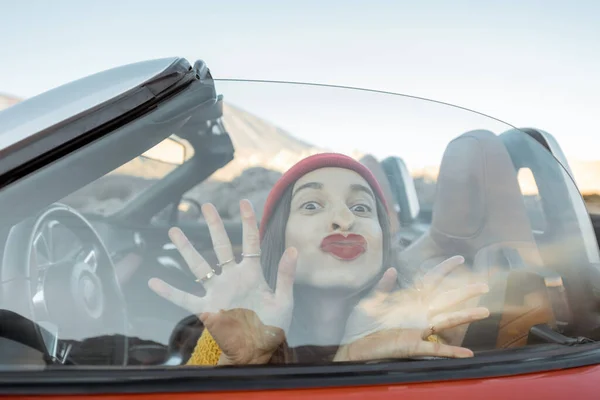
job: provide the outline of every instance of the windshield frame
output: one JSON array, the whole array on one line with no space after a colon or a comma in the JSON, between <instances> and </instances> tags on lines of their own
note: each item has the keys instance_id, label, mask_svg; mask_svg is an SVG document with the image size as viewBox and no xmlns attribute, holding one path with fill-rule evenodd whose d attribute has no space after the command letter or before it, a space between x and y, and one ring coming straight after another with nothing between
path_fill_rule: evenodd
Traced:
<instances>
[{"instance_id":1,"label":"windshield frame","mask_svg":"<svg viewBox=\"0 0 600 400\"><path fill-rule=\"evenodd\" d=\"M203 81L199 79L179 87L167 97L163 97L121 118L115 123L104 125L99 129L86 132L73 141L57 145L50 151L30 162L26 161L16 169L0 174L0 201L15 205L14 213L3 216L2 221L6 224L13 224L18 222L32 211L46 205L48 199L57 201L141 154L169 136L169 127L179 126L186 122L190 113L207 114L212 115L219 106L219 100L216 94L211 80ZM84 167L85 174L76 174L77 166L88 165L95 162L98 166L91 174ZM107 164L105 154L114 154L114 148L129 149L120 152L121 158L114 158ZM46 190L48 198L44 200L34 194L40 190ZM33 200L24 205L18 198L29 198ZM51 182L69 182L59 188ZM150 126L146 118L150 119Z\"/></svg>"},{"instance_id":2,"label":"windshield frame","mask_svg":"<svg viewBox=\"0 0 600 400\"><path fill-rule=\"evenodd\" d=\"M196 73L184 59L177 59L164 71L154 78L141 85L105 102L83 111L54 125L32 134L21 141L1 150L3 156L0 162L0 188L28 174L47 163L54 161L76 148L81 147L126 124L139 118L156 107L164 101L182 90L196 78ZM27 104L23 102L16 105L21 106Z\"/></svg>"},{"instance_id":3,"label":"windshield frame","mask_svg":"<svg viewBox=\"0 0 600 400\"><path fill-rule=\"evenodd\" d=\"M365 363L342 363L331 365L248 366L221 368L185 367L170 368L158 367L130 368L95 368L75 369L51 366L41 370L13 370L0 372L0 395L49 395L127 393L164 393L254 391L262 390L355 387L373 385L394 385L412 383L456 381L470 379L486 379L534 373L544 373L560 370L591 366L600 364L600 342L572 346L549 344L509 350L501 349L483 352L477 357L469 359L402 360Z\"/></svg>"}]
</instances>

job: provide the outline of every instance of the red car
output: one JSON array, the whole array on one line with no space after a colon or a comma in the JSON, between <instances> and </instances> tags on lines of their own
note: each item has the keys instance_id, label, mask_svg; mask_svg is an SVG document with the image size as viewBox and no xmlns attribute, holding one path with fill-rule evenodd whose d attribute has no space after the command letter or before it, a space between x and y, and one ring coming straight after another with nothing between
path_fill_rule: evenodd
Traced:
<instances>
[{"instance_id":1,"label":"red car","mask_svg":"<svg viewBox=\"0 0 600 400\"><path fill-rule=\"evenodd\" d=\"M0 393L6 397L135 398L191 399L196 398L378 398L598 398L600 372L600 257L597 236L600 220L586 203L556 137L539 129L514 127L500 120L450 104L393 93L312 84L214 79L204 62L172 58L142 62L104 71L20 102L0 112L0 235L2 254L0 269ZM167 234L171 227L178 226L210 265L220 264L201 205L211 202L218 211L238 261L243 251L239 199L249 199L260 218L269 193L289 167L310 155L333 151L346 154L368 168L381 187L389 216L387 231L399 280L418 282L439 262L456 255L462 256L461 277L484 279L490 290L472 301L490 311L488 317L441 332L443 342L473 350L472 358L425 357L421 354L350 361L224 366L187 364L204 329L199 316L156 294L147 283L155 277L199 299L206 293Z\"/></svg>"}]
</instances>

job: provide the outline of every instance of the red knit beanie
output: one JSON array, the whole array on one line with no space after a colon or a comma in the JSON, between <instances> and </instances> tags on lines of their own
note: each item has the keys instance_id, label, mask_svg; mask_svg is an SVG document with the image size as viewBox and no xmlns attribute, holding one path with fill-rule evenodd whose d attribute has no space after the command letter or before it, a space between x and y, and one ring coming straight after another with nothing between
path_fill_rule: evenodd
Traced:
<instances>
[{"instance_id":1,"label":"red knit beanie","mask_svg":"<svg viewBox=\"0 0 600 400\"><path fill-rule=\"evenodd\" d=\"M310 172L318 169L331 167L349 169L359 174L364 179L365 179L375 194L387 208L383 192L375 177L368 168L359 162L345 155L336 153L320 153L306 158L300 161L290 168L275 184L270 192L266 201L260 225L260 235L261 241L264 236L267 224L279 200L285 191L301 177Z\"/></svg>"}]
</instances>

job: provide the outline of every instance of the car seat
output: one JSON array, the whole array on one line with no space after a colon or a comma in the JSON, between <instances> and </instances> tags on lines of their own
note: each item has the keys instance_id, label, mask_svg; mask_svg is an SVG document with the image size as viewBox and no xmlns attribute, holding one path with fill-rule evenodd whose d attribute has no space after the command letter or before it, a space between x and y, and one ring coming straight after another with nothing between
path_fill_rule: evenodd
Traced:
<instances>
[{"instance_id":1,"label":"car seat","mask_svg":"<svg viewBox=\"0 0 600 400\"><path fill-rule=\"evenodd\" d=\"M534 236L545 266L563 279L569 306L572 316L562 331L568 336L585 336L596 338L600 336L599 292L600 288L600 258L597 242L591 221L581 194L577 187L568 163L555 138L547 132L533 129L514 129L499 135L500 139L506 147L516 170L529 169L534 177L538 192L540 207L544 220L544 229L535 231Z\"/></svg>"},{"instance_id":2,"label":"car seat","mask_svg":"<svg viewBox=\"0 0 600 400\"><path fill-rule=\"evenodd\" d=\"M547 292L547 280L544 276L543 263L534 238L515 169L510 156L502 141L493 132L478 130L465 133L450 142L443 155L438 177L431 226L425 234L400 254L400 274L408 274L418 279L442 261L452 256L461 255L465 258L465 266L449 277L468 276L463 284L479 281L486 281L491 287L490 293L470 302L468 306L487 306L492 315L485 320L455 329L449 335L451 341L478 350L526 345L530 327L542 323L555 327L555 318L551 299Z\"/></svg>"}]
</instances>

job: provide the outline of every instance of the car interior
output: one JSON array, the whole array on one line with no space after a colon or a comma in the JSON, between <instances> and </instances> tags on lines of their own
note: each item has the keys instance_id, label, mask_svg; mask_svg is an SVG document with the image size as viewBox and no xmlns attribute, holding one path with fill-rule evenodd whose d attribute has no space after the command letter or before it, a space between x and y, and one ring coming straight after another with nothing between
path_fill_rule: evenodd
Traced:
<instances>
[{"instance_id":1,"label":"car interior","mask_svg":"<svg viewBox=\"0 0 600 400\"><path fill-rule=\"evenodd\" d=\"M402 268L417 268L416 275L422 274L458 250L466 257L466 266L481 274L481 278L492 286L490 293L481 299L480 304L489 308L492 313L490 318L472 324L456 334L463 337L463 344L477 350L516 347L540 341L565 340L559 336L547 335L536 329L544 326L568 336L596 338L598 330L597 264L598 244L594 239L592 223L580 194L568 172L556 161L547 144L535 130L513 130L497 136L487 131L473 131L459 136L448 145L441 164L431 222L427 231L400 253ZM529 168L536 179L545 225L543 231L530 223L537 209L527 205L516 178L521 168ZM552 140L554 151L561 154L558 144Z\"/></svg>"},{"instance_id":2,"label":"car interior","mask_svg":"<svg viewBox=\"0 0 600 400\"><path fill-rule=\"evenodd\" d=\"M188 85L168 102L124 125L110 128L112 133L62 155L0 191L0 205L11 212L1 216L0 235L2 257L0 294L4 308L0 321L0 357L5 364L37 364L116 365L181 365L188 357L203 328L197 317L164 300L149 289L146 282L155 276L193 294L204 294L166 234L170 227L179 226L209 263L216 263L206 222L199 218L183 218L187 209L201 207L196 200L183 197L236 157L234 145L221 121L223 100L206 81L197 86ZM600 317L598 299L600 257L594 227L558 144L550 134L533 129L508 131L498 135L486 130L469 131L453 139L447 146L441 161L432 210L421 207L412 175L403 159L396 154L380 161L370 154L360 159L381 182L388 201L392 233L398 247L399 270L417 279L437 264L458 252L465 257L465 268L490 285L491 291L476 302L491 309L491 317L451 333L467 347L482 351L519 347L540 343L560 343L576 336L595 341L600 334ZM115 213L104 215L76 211L68 202L68 196L130 161L174 135L186 141L194 154L171 172L151 184ZM533 200L526 197L519 186L518 172L525 167L531 171L540 191ZM237 220L224 221L236 252L241 252L241 224ZM543 224L532 225L532 212L541 212ZM32 353L15 346L15 341L37 351ZM75 268L64 268L65 260L74 260Z\"/></svg>"}]
</instances>

